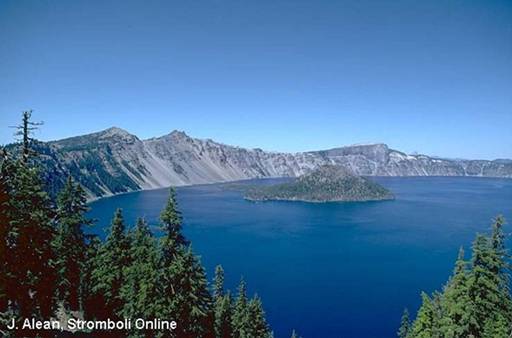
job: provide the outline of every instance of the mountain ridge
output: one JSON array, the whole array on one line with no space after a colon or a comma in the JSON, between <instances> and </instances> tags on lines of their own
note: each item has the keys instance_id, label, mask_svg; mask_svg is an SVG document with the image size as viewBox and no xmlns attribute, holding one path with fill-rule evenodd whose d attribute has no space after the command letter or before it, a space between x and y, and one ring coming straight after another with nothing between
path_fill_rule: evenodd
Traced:
<instances>
[{"instance_id":1,"label":"mountain ridge","mask_svg":"<svg viewBox=\"0 0 512 338\"><path fill-rule=\"evenodd\" d=\"M145 139L141 139L125 130L117 127L112 127L101 131L52 141L37 143L36 148L41 155L38 160L44 168L45 178L52 190L58 190L69 174L84 186L90 199L132 191L184 185L213 183L265 177L296 177L309 172L321 165L330 164L346 167L358 175L367 176L463 176L512 177L512 161L506 159L490 160L469 160L445 159L423 155L412 155L389 148L385 143L346 146L324 150L290 153L265 151L258 148L249 149L220 143L210 139L193 138L183 131L175 130L166 135ZM17 145L8 145L6 149L16 151Z\"/></svg>"}]
</instances>

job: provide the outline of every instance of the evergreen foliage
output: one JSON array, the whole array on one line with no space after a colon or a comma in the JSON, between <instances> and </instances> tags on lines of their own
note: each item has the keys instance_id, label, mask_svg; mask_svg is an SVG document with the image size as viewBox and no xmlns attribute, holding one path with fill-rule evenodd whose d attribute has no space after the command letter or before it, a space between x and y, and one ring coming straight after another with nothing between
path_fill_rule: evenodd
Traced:
<instances>
[{"instance_id":1,"label":"evergreen foliage","mask_svg":"<svg viewBox=\"0 0 512 338\"><path fill-rule=\"evenodd\" d=\"M401 319L401 324L399 329L397 333L397 336L400 338L407 338L407 337L409 333L411 324L408 310L406 309L405 309Z\"/></svg>"},{"instance_id":2,"label":"evergreen foliage","mask_svg":"<svg viewBox=\"0 0 512 338\"><path fill-rule=\"evenodd\" d=\"M92 275L92 291L95 295L98 308L97 316L100 318L119 318L120 312L123 304L120 293L124 280L124 273L123 268L130 265L129 247L129 243L125 233L125 226L121 209L117 209L111 224L110 231L105 243L100 248L95 260Z\"/></svg>"},{"instance_id":3,"label":"evergreen foliage","mask_svg":"<svg viewBox=\"0 0 512 338\"><path fill-rule=\"evenodd\" d=\"M85 319L86 318L90 320L97 311L96 307L99 303L97 297L93 291L94 285L93 274L99 251L102 244L100 239L94 235L86 235L87 244L86 247L85 256L80 287L82 291L82 307Z\"/></svg>"},{"instance_id":4,"label":"evergreen foliage","mask_svg":"<svg viewBox=\"0 0 512 338\"><path fill-rule=\"evenodd\" d=\"M272 335L265 320L265 314L261 305L261 301L256 294L250 301L247 296L246 284L243 278L239 284L237 297L233 311L232 320L232 338L270 338Z\"/></svg>"},{"instance_id":5,"label":"evergreen foliage","mask_svg":"<svg viewBox=\"0 0 512 338\"><path fill-rule=\"evenodd\" d=\"M229 338L232 334L231 329L232 307L231 292L224 293L224 270L220 265L215 268L215 274L213 294L214 308L214 330L216 338Z\"/></svg>"},{"instance_id":6,"label":"evergreen foliage","mask_svg":"<svg viewBox=\"0 0 512 338\"><path fill-rule=\"evenodd\" d=\"M251 337L255 338L262 337L269 337L270 333L268 325L265 319L265 312L264 312L261 300L256 294L253 299L252 298L248 304L248 309L249 331L247 337Z\"/></svg>"},{"instance_id":7,"label":"evergreen foliage","mask_svg":"<svg viewBox=\"0 0 512 338\"><path fill-rule=\"evenodd\" d=\"M30 136L34 124L30 121L31 112L23 112L23 124L17 128L22 138L22 145L23 149L21 158L15 159L8 158L6 153L1 169L2 209L0 213L2 220L2 228L0 232L3 241L2 248L2 276L2 307L4 311L9 311L23 317L39 316L47 319L51 315L55 305L52 290L55 283L54 254L51 243L54 235L54 227L52 221L54 214L49 196L45 191L38 169L32 165L30 160L34 153L31 147L33 140Z\"/></svg>"},{"instance_id":8,"label":"evergreen foliage","mask_svg":"<svg viewBox=\"0 0 512 338\"><path fill-rule=\"evenodd\" d=\"M310 202L349 201L373 201L393 199L394 197L392 193L382 186L366 178L356 175L351 171L341 166L333 165L323 165L309 173L299 176L295 181L291 182L268 186L260 186L254 187L245 194L245 199L258 201L277 200L301 201Z\"/></svg>"},{"instance_id":9,"label":"evergreen foliage","mask_svg":"<svg viewBox=\"0 0 512 338\"><path fill-rule=\"evenodd\" d=\"M89 209L86 203L86 195L84 190L77 184L69 176L64 187L57 197L57 208L56 212L57 220L57 229L55 238L53 242L56 255L55 265L58 277L57 284L57 296L59 301L63 302L65 307L75 311L80 309L82 289L73 286L81 285L82 274L85 262L87 248L84 234L82 230L82 226L91 225L92 221L86 218L85 214Z\"/></svg>"},{"instance_id":10,"label":"evergreen foliage","mask_svg":"<svg viewBox=\"0 0 512 338\"><path fill-rule=\"evenodd\" d=\"M512 299L509 286L509 258L505 245L505 235L503 228L505 221L502 216L498 216L493 222L491 235L478 234L472 245L472 253L470 262L465 261L463 248L459 252L453 274L444 288L442 293L435 293L431 299L423 292L422 297L422 303L410 332L404 337L411 338L435 337L444 338L463 338L467 337L480 338L505 338L512 335Z\"/></svg>"},{"instance_id":11,"label":"evergreen foliage","mask_svg":"<svg viewBox=\"0 0 512 338\"><path fill-rule=\"evenodd\" d=\"M442 300L442 308L444 312L440 325L440 329L444 337L449 338L469 336L469 325L470 321L469 312L469 306L470 304L468 292L468 263L464 258L464 251L461 246L453 273L444 289L444 294Z\"/></svg>"},{"instance_id":12,"label":"evergreen foliage","mask_svg":"<svg viewBox=\"0 0 512 338\"><path fill-rule=\"evenodd\" d=\"M126 318L139 318L152 319L157 318L156 313L159 300L157 285L157 276L158 252L150 230L146 222L141 218L139 218L134 231L130 235L131 238L130 243L129 255L132 259L130 265L124 267L123 276L124 280L120 290L120 297L123 303L120 313L121 317ZM129 335L133 337L143 336L149 332L141 332L136 330Z\"/></svg>"},{"instance_id":13,"label":"evergreen foliage","mask_svg":"<svg viewBox=\"0 0 512 338\"><path fill-rule=\"evenodd\" d=\"M182 218L181 213L178 209L175 189L171 187L169 192L169 196L165 207L161 214L160 218L162 223L162 229L165 233L164 241L168 242L164 244L164 250L168 250L164 254L168 255L167 259L171 259L174 254L179 248L187 243L181 231L182 229Z\"/></svg>"},{"instance_id":14,"label":"evergreen foliage","mask_svg":"<svg viewBox=\"0 0 512 338\"><path fill-rule=\"evenodd\" d=\"M238 287L238 293L236 301L233 312L232 321L232 326L233 332L232 334L234 338L245 338L248 334L249 330L248 303L246 287L246 284L243 278L242 278Z\"/></svg>"}]
</instances>

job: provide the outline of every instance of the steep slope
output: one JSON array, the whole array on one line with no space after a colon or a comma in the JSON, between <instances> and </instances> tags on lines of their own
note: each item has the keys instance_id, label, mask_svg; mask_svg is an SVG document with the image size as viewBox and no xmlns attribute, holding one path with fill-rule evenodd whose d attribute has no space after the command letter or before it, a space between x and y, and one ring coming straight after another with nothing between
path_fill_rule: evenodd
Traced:
<instances>
[{"instance_id":1,"label":"steep slope","mask_svg":"<svg viewBox=\"0 0 512 338\"><path fill-rule=\"evenodd\" d=\"M100 132L39 144L38 151L42 154L38 160L45 169L46 179L52 190L58 190L67 175L71 175L83 185L91 198L104 196L142 189L149 189L170 186L219 182L262 177L295 177L309 172L321 165L328 164L340 165L349 169L358 175L371 176L471 176L512 177L512 161L508 160L485 161L479 160L454 160L435 158L423 155L409 155L390 149L384 144L350 146L322 151L316 151L290 154L290 153L267 152L260 149L247 149L226 145L209 140L196 139L176 130L161 137L142 140L124 130L114 127ZM16 152L16 145L11 145L6 148L12 152Z\"/></svg>"}]
</instances>

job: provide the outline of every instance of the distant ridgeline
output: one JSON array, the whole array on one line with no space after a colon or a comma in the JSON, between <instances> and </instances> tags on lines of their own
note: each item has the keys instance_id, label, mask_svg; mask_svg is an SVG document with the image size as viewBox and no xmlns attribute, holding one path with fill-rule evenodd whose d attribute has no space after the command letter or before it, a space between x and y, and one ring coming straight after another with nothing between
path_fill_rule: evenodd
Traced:
<instances>
[{"instance_id":1,"label":"distant ridgeline","mask_svg":"<svg viewBox=\"0 0 512 338\"><path fill-rule=\"evenodd\" d=\"M512 160L485 161L481 160L458 160L434 158L423 155L409 155L389 148L383 144L350 146L328 150L297 153L287 153L267 152L260 149L247 149L226 145L212 141L193 138L182 132L176 131L161 137L142 140L120 128L111 128L100 132L36 145L37 151L42 154L39 158L53 195L62 187L66 177L70 175L85 188L88 198L92 198L132 191L172 186L232 181L244 179L272 177L296 177L309 172L320 165L333 164L350 168L356 175L371 176L467 176L512 177ZM7 151L16 152L17 145L7 145Z\"/></svg>"},{"instance_id":2,"label":"distant ridgeline","mask_svg":"<svg viewBox=\"0 0 512 338\"><path fill-rule=\"evenodd\" d=\"M332 165L323 165L310 173L302 175L293 182L261 187L256 187L250 190L246 193L245 198L249 200L261 201L270 200L280 200L314 202L347 201L372 201L393 199L394 198L391 192L377 183L373 182L366 178L355 175L344 167Z\"/></svg>"}]
</instances>

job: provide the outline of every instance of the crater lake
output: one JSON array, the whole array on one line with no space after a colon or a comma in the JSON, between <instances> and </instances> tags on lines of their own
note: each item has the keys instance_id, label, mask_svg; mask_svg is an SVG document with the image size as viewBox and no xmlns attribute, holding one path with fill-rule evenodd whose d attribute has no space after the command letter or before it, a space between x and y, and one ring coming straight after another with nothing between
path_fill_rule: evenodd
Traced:
<instances>
[{"instance_id":1,"label":"crater lake","mask_svg":"<svg viewBox=\"0 0 512 338\"><path fill-rule=\"evenodd\" d=\"M242 276L247 282L249 295L256 293L262 298L268 320L277 338L289 338L293 328L304 338L395 338L404 307L414 314L420 303L420 292L440 290L450 276L460 246L465 247L467 257L476 232L485 232L490 229L491 219L501 213L512 223L512 179L456 177L381 177L372 179L394 192L396 199L391 201L334 203L278 202L252 202L243 199L243 191L248 185L277 183L286 179L270 179L177 188L179 206L184 218L184 233L205 266L211 281L216 264L221 264L226 272L226 286L234 292ZM145 217L158 237L158 219L168 195L168 188L124 194L91 202L89 216L96 219L96 225L86 230L104 237L115 209L122 208L126 223L132 227L137 217ZM511 233L512 224L507 224L504 231Z\"/></svg>"}]
</instances>

